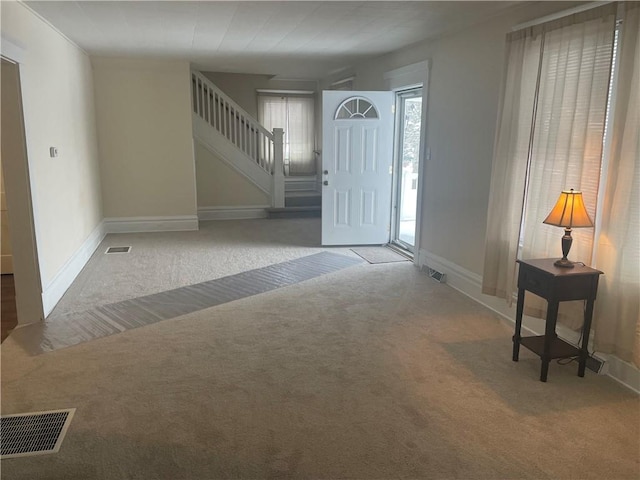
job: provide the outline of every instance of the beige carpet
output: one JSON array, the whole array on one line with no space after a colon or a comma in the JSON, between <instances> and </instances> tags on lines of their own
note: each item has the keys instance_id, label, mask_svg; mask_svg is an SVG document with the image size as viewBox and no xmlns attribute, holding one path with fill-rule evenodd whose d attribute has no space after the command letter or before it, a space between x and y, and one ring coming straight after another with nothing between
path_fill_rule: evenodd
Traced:
<instances>
[{"instance_id":1,"label":"beige carpet","mask_svg":"<svg viewBox=\"0 0 640 480\"><path fill-rule=\"evenodd\" d=\"M2 413L78 408L59 454L2 461L2 479L209 479L232 478L601 479L636 479L640 474L640 403L637 397L608 378L588 372L585 378L576 377L577 365L551 365L548 384L539 383L539 359L523 348L520 363L511 362L511 327L448 286L436 283L407 262L376 265L363 264L291 286L73 347L29 358L10 337L2 346Z\"/></svg>"},{"instance_id":2,"label":"beige carpet","mask_svg":"<svg viewBox=\"0 0 640 480\"><path fill-rule=\"evenodd\" d=\"M33 355L45 353L101 338L166 320L172 319L229 302L288 286L359 264L362 260L329 252L321 252L315 254L205 282L97 307L23 326L13 331L13 338L24 350Z\"/></svg>"},{"instance_id":3,"label":"beige carpet","mask_svg":"<svg viewBox=\"0 0 640 480\"><path fill-rule=\"evenodd\" d=\"M320 244L320 219L257 220L219 221L201 222L199 231L154 233L114 234L107 235L86 266L52 312L50 318L93 307L139 297L207 281L297 258L327 250L356 258L360 258L347 248L322 248ZM111 246L132 246L131 253L108 255L104 253Z\"/></svg>"}]
</instances>

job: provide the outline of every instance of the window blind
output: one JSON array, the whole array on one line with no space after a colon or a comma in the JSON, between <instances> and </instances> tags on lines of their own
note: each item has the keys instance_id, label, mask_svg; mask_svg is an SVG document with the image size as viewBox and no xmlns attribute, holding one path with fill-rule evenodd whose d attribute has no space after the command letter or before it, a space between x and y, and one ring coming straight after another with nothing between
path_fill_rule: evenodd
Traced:
<instances>
[{"instance_id":1,"label":"window blind","mask_svg":"<svg viewBox=\"0 0 640 480\"><path fill-rule=\"evenodd\" d=\"M263 92L258 92L258 109L259 121L267 130L271 131L275 128L284 128L284 161L290 175L312 175L316 173L315 156L313 152L315 148L315 128L314 97L310 95L280 94L271 94Z\"/></svg>"}]
</instances>

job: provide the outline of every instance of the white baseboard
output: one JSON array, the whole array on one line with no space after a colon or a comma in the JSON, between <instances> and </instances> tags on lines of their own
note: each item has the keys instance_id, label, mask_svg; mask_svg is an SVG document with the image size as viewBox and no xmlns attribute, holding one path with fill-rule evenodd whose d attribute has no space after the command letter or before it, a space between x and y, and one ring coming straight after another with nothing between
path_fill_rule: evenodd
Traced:
<instances>
[{"instance_id":1,"label":"white baseboard","mask_svg":"<svg viewBox=\"0 0 640 480\"><path fill-rule=\"evenodd\" d=\"M455 289L498 314L511 324L515 324L515 302L510 308L503 299L483 294L481 290L482 282L481 276L437 255L421 249L418 258L418 264L419 268L428 267L446 274L446 283ZM602 372L633 391L640 394L640 370L631 364L622 360L615 356L596 352L598 358L605 360L605 368ZM524 316L522 328L532 335L543 335L545 330L545 321L541 319ZM558 324L557 329L559 336L575 344L578 339L578 334Z\"/></svg>"},{"instance_id":2,"label":"white baseboard","mask_svg":"<svg viewBox=\"0 0 640 480\"><path fill-rule=\"evenodd\" d=\"M198 230L198 217L195 215L186 215L182 216L165 216L143 217L113 217L104 219L105 233L128 233L151 232L178 231L189 231Z\"/></svg>"},{"instance_id":3,"label":"white baseboard","mask_svg":"<svg viewBox=\"0 0 640 480\"><path fill-rule=\"evenodd\" d=\"M43 290L42 295L44 315L48 316L91 257L107 233L123 233L169 231L198 230L198 221L196 216L175 216L173 217L138 217L116 218L106 218L96 227L79 248L63 266Z\"/></svg>"},{"instance_id":4,"label":"white baseboard","mask_svg":"<svg viewBox=\"0 0 640 480\"><path fill-rule=\"evenodd\" d=\"M217 207L198 207L198 219L201 221L216 220L233 220L266 218L267 214L266 209L270 207L267 205L256 205L252 206L239 206Z\"/></svg>"},{"instance_id":5,"label":"white baseboard","mask_svg":"<svg viewBox=\"0 0 640 480\"><path fill-rule=\"evenodd\" d=\"M63 266L49 283L43 290L42 295L43 307L45 318L50 313L91 257L103 239L106 233L103 221L91 233L79 248Z\"/></svg>"}]
</instances>

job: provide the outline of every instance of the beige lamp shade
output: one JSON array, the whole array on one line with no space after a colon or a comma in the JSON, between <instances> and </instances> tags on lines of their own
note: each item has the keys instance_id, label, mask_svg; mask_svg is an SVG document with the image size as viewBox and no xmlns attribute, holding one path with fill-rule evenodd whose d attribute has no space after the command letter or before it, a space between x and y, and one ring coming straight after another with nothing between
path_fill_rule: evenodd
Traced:
<instances>
[{"instance_id":1,"label":"beige lamp shade","mask_svg":"<svg viewBox=\"0 0 640 480\"><path fill-rule=\"evenodd\" d=\"M562 191L553 209L546 218L543 223L566 228L592 227L593 223L586 209L583 201L582 192L572 190Z\"/></svg>"}]
</instances>

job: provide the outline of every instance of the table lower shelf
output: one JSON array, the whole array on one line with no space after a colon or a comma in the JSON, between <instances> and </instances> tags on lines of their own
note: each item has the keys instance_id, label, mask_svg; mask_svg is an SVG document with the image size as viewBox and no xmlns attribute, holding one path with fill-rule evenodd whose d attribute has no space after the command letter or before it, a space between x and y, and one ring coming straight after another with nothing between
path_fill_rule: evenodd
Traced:
<instances>
[{"instance_id":1,"label":"table lower shelf","mask_svg":"<svg viewBox=\"0 0 640 480\"><path fill-rule=\"evenodd\" d=\"M551 343L550 354L549 359L575 357L580 355L580 349L555 336ZM545 335L540 336L522 337L520 341L520 344L542 357L544 350L544 345Z\"/></svg>"}]
</instances>

